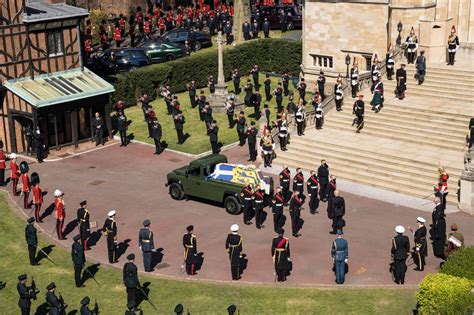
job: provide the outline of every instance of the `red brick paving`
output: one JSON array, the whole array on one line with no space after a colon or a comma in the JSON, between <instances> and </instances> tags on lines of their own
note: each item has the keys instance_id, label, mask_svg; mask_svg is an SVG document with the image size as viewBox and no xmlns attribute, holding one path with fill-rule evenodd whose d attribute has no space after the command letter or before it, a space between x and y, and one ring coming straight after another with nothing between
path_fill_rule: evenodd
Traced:
<instances>
[{"instance_id":1,"label":"red brick paving","mask_svg":"<svg viewBox=\"0 0 474 315\"><path fill-rule=\"evenodd\" d=\"M180 274L183 251L181 241L187 225L194 224L198 243L198 250L204 253L204 266L195 279L218 281L230 281L230 265L223 245L230 226L234 223L239 223L244 238L243 247L249 261L241 282L264 283L274 283L274 277L270 249L273 233L271 211L267 208L268 216L265 229L259 231L253 226L243 226L241 216L228 215L222 207L195 201L175 201L171 199L165 186L166 175L170 170L187 164L192 159L168 151L159 156L153 155L153 147L134 143L123 149L117 145L54 162L30 165L31 171L39 172L43 189L49 192L45 197L45 208L53 201L52 193L57 188L65 192L67 222L75 218L78 204L82 199L87 199L92 221L97 221L101 228L108 210L117 209L118 235L119 242L131 238L130 246L115 266L121 268L128 253L136 252L139 269L143 270L137 238L143 219L150 218L155 237L155 247L164 249L162 263L155 269L154 274L183 278ZM350 270L346 280L346 285L393 285L388 269L391 239L394 235L394 226L399 224L415 227L417 216L424 216L430 224L432 214L342 192L347 206L345 237L349 242L349 262ZM326 204L322 203L319 209L321 213L314 216L310 215L306 208L302 215L306 222L302 230L303 237L297 239L290 237L291 251L294 269L286 285L334 285L330 249L334 236L328 233L331 223L326 214ZM473 244L474 234L467 231L474 231L474 219L462 212L447 215L447 226L456 221L468 244ZM430 245L426 272L414 272L410 266L406 278L406 285L417 285L427 273L436 272L440 260L433 257ZM87 252L88 256L103 263L107 263L106 243L102 238L93 249ZM233 148L225 152L231 162L247 163L247 146ZM54 218L51 214L40 225L48 234L54 228ZM78 233L77 227L65 241L53 241L69 247L73 235ZM290 230L289 219L285 229ZM20 198L14 197L19 204Z\"/></svg>"}]
</instances>

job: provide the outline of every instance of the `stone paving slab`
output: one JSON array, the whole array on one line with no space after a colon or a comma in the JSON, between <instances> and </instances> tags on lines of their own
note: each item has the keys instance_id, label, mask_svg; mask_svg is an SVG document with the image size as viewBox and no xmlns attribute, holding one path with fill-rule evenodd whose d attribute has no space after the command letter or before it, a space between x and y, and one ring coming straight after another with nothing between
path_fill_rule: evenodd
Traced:
<instances>
[{"instance_id":1,"label":"stone paving slab","mask_svg":"<svg viewBox=\"0 0 474 315\"><path fill-rule=\"evenodd\" d=\"M151 220L157 248L163 248L163 260L155 269L154 274L180 279L186 278L180 274L183 250L180 242L188 224L194 224L198 242L198 251L204 253L204 264L202 270L193 279L212 281L230 281L230 265L223 245L231 224L239 223L244 240L244 251L250 261L241 282L274 284L274 278L270 247L273 236L271 213L263 230L258 230L253 226L243 226L241 216L228 215L221 206L192 200L186 201L173 201L164 185L167 172L187 164L191 159L180 154L165 152L159 156L153 155L153 147L137 144L132 144L124 149L116 145L54 162L30 165L31 171L39 172L43 189L49 192L44 199L46 208L53 202L52 192L58 188L65 192L66 224L75 218L78 202L87 198L92 220L102 227L108 210L117 209L118 235L119 243L129 239L128 247L114 266L120 269L125 262L125 256L132 252L136 253L139 269L143 270L137 242L139 228L146 217ZM387 267L390 261L390 241L394 234L394 225L416 226L416 216L425 216L429 224L431 220L429 213L359 196L343 191L347 206L345 237L349 240L349 257L350 271L345 284L355 286L384 286L393 284ZM306 222L302 231L303 237L297 239L290 237L291 248L294 270L285 286L325 285L334 285L334 276L331 270L332 260L330 256L330 249L334 236L328 233L331 223L326 214L326 204L321 203L320 214L313 216L308 213L306 205L302 215ZM474 235L468 232L474 230L474 219L463 213L448 214L447 225L456 222L465 236L467 244L474 243ZM436 272L440 260L433 257L430 245L426 272L416 272L409 268L406 281L406 285L417 285L427 273ZM86 253L88 257L107 265L106 241L102 238L93 249ZM247 163L248 153L246 146L233 148L224 152L229 158L230 162ZM54 229L55 218L50 214L39 227L48 234ZM77 227L68 236L66 241L52 241L70 248L72 236L78 233ZM21 203L20 197L12 197L17 203ZM290 231L289 219L285 230ZM11 188L7 186L6 191L11 194Z\"/></svg>"}]
</instances>

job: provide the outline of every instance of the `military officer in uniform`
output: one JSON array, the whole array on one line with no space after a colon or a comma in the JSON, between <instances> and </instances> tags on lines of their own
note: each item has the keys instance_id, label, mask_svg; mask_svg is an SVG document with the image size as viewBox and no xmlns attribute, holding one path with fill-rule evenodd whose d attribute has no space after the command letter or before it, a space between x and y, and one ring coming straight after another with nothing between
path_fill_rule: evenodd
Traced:
<instances>
[{"instance_id":1,"label":"military officer in uniform","mask_svg":"<svg viewBox=\"0 0 474 315\"><path fill-rule=\"evenodd\" d=\"M183 127L183 126L185 122L185 118L181 110L177 110L177 112L174 116L174 118L175 128L177 133L178 143L176 144L183 144L185 140L184 138Z\"/></svg>"},{"instance_id":2,"label":"military officer in uniform","mask_svg":"<svg viewBox=\"0 0 474 315\"><path fill-rule=\"evenodd\" d=\"M243 218L244 224L249 225L253 223L251 221L252 217L252 194L253 196L252 188L250 184L249 180L246 180L246 185L242 190L240 194L240 198L242 202L243 216Z\"/></svg>"},{"instance_id":3,"label":"military officer in uniform","mask_svg":"<svg viewBox=\"0 0 474 315\"><path fill-rule=\"evenodd\" d=\"M282 170L279 175L280 183L281 188L282 186L282 195L286 204L289 200L291 195L289 190L290 188L291 173L287 165L284 165Z\"/></svg>"},{"instance_id":4,"label":"military officer in uniform","mask_svg":"<svg viewBox=\"0 0 474 315\"><path fill-rule=\"evenodd\" d=\"M336 105L336 110L338 111L342 111L343 99L343 94L342 77L339 75L334 86L335 101Z\"/></svg>"},{"instance_id":5,"label":"military officer in uniform","mask_svg":"<svg viewBox=\"0 0 474 315\"><path fill-rule=\"evenodd\" d=\"M393 271L394 279L395 283L400 284L404 284L405 279L405 275L407 267L406 264L406 260L410 251L410 245L409 238L403 234L405 231L405 227L398 225L400 226L396 226L395 230L397 234L392 240L392 246L391 251L393 263L391 270Z\"/></svg>"},{"instance_id":6,"label":"military officer in uniform","mask_svg":"<svg viewBox=\"0 0 474 315\"><path fill-rule=\"evenodd\" d=\"M446 241L446 231L445 210L445 206L441 203L441 199L438 197L434 197L435 208L432 214L432 223L430 233L431 238L433 247L434 256L440 258L444 258L444 248Z\"/></svg>"},{"instance_id":7,"label":"military officer in uniform","mask_svg":"<svg viewBox=\"0 0 474 315\"><path fill-rule=\"evenodd\" d=\"M123 282L126 288L127 296L127 302L136 301L136 291L140 284L138 278L138 268L134 263L135 255L132 253L127 256L128 262L124 264L123 271Z\"/></svg>"},{"instance_id":8,"label":"military officer in uniform","mask_svg":"<svg viewBox=\"0 0 474 315\"><path fill-rule=\"evenodd\" d=\"M117 224L115 220L116 210L112 210L108 212L108 218L106 219L102 230L105 234L107 238L107 242L108 254L109 263L114 263L118 262L117 259L116 253L117 239Z\"/></svg>"},{"instance_id":9,"label":"military officer in uniform","mask_svg":"<svg viewBox=\"0 0 474 315\"><path fill-rule=\"evenodd\" d=\"M322 100L320 94L317 99L317 106L315 106L315 126L317 130L323 129L322 128L324 120L324 111L322 107Z\"/></svg>"},{"instance_id":10,"label":"military officer in uniform","mask_svg":"<svg viewBox=\"0 0 474 315\"><path fill-rule=\"evenodd\" d=\"M155 116L151 129L151 136L153 139L155 146L155 153L153 154L160 155L163 150L161 146L162 129L161 124L159 124L158 120Z\"/></svg>"},{"instance_id":11,"label":"military officer in uniform","mask_svg":"<svg viewBox=\"0 0 474 315\"><path fill-rule=\"evenodd\" d=\"M386 62L387 74L387 78L388 80L392 80L392 78L394 71L394 66L395 62L394 60L392 44L390 42L386 55Z\"/></svg>"},{"instance_id":12,"label":"military officer in uniform","mask_svg":"<svg viewBox=\"0 0 474 315\"><path fill-rule=\"evenodd\" d=\"M32 216L27 221L28 223L25 228L25 237L28 247L28 249L30 265L34 266L38 264L36 260L36 249L38 245L37 234L37 230L34 225L35 220Z\"/></svg>"},{"instance_id":13,"label":"military officer in uniform","mask_svg":"<svg viewBox=\"0 0 474 315\"><path fill-rule=\"evenodd\" d=\"M212 121L209 126L208 131L207 131L209 136L212 150L212 154L217 154L221 151L220 150L218 146L218 131L219 129L216 120L212 120Z\"/></svg>"},{"instance_id":14,"label":"military officer in uniform","mask_svg":"<svg viewBox=\"0 0 474 315\"><path fill-rule=\"evenodd\" d=\"M282 188L281 186L276 188L275 193L272 199L272 208L274 227L274 231L277 232L280 227L283 227L284 223L285 222L282 222L284 214L283 215L284 206L285 200L284 202L284 197L282 192Z\"/></svg>"},{"instance_id":15,"label":"military officer in uniform","mask_svg":"<svg viewBox=\"0 0 474 315\"><path fill-rule=\"evenodd\" d=\"M304 199L304 176L301 168L297 168L296 171L296 173L293 179L293 192L298 191L299 193L299 197Z\"/></svg>"},{"instance_id":16,"label":"military officer in uniform","mask_svg":"<svg viewBox=\"0 0 474 315\"><path fill-rule=\"evenodd\" d=\"M193 225L190 225L186 228L187 232L183 237L184 257L184 261L186 268L186 273L189 275L196 275L195 266L196 259L197 253L197 242L196 237L193 233L194 228Z\"/></svg>"},{"instance_id":17,"label":"military officer in uniform","mask_svg":"<svg viewBox=\"0 0 474 315\"><path fill-rule=\"evenodd\" d=\"M28 315L30 314L31 304L31 299L36 299L36 295L37 293L33 283L31 287L26 285L27 276L28 275L24 274L18 276L19 283L17 285L17 290L19 294L19 300L18 304L21 310L21 314L24 315Z\"/></svg>"},{"instance_id":18,"label":"military officer in uniform","mask_svg":"<svg viewBox=\"0 0 474 315\"><path fill-rule=\"evenodd\" d=\"M338 284L343 284L345 280L345 265L348 260L348 242L342 236L344 231L340 230L337 230L337 239L333 242L331 250L331 255L333 259L334 263L334 267L336 276L335 282Z\"/></svg>"},{"instance_id":19,"label":"military officer in uniform","mask_svg":"<svg viewBox=\"0 0 474 315\"><path fill-rule=\"evenodd\" d=\"M278 282L284 282L292 269L292 265L290 255L290 248L289 239L284 236L284 229L280 228L277 233L279 233L277 237L273 238L271 251Z\"/></svg>"},{"instance_id":20,"label":"military officer in uniform","mask_svg":"<svg viewBox=\"0 0 474 315\"><path fill-rule=\"evenodd\" d=\"M255 64L253 68L251 69L250 74L252 74L252 76L254 83L255 89L258 91L260 85L259 82L259 78L260 68L259 66Z\"/></svg>"},{"instance_id":21,"label":"military officer in uniform","mask_svg":"<svg viewBox=\"0 0 474 315\"><path fill-rule=\"evenodd\" d=\"M284 93L285 96L288 96L289 92L289 83L290 77L288 73L286 72L283 74L282 81Z\"/></svg>"},{"instance_id":22,"label":"military officer in uniform","mask_svg":"<svg viewBox=\"0 0 474 315\"><path fill-rule=\"evenodd\" d=\"M57 189L54 193L55 198L54 201L55 208L56 226L56 233L59 240L63 240L64 239L63 234L63 227L66 214L65 209L65 204L63 199L64 193L61 191Z\"/></svg>"},{"instance_id":23,"label":"military officer in uniform","mask_svg":"<svg viewBox=\"0 0 474 315\"><path fill-rule=\"evenodd\" d=\"M454 65L455 60L455 56L457 49L459 46L459 39L457 35L456 34L456 30L454 24L451 29L451 33L448 38L448 61L447 65Z\"/></svg>"},{"instance_id":24,"label":"military officer in uniform","mask_svg":"<svg viewBox=\"0 0 474 315\"><path fill-rule=\"evenodd\" d=\"M225 245L227 253L229 254L230 264L231 262L231 268L232 280L239 280L241 277L241 259L243 248L243 243L242 245L243 238L238 232L240 227L236 224L233 224L230 229L231 229L231 234L228 234Z\"/></svg>"},{"instance_id":25,"label":"military officer in uniform","mask_svg":"<svg viewBox=\"0 0 474 315\"><path fill-rule=\"evenodd\" d=\"M427 242L426 238L427 232L425 225L426 220L421 217L417 217L417 223L418 227L416 231L413 231L410 227L410 231L413 233L415 246L412 254L414 262L416 266L415 271L423 271L425 264L425 258L427 255Z\"/></svg>"},{"instance_id":26,"label":"military officer in uniform","mask_svg":"<svg viewBox=\"0 0 474 315\"><path fill-rule=\"evenodd\" d=\"M266 74L266 77L264 81L264 85L265 97L266 102L268 102L272 99L271 88L271 82L270 75L268 74Z\"/></svg>"},{"instance_id":27,"label":"military officer in uniform","mask_svg":"<svg viewBox=\"0 0 474 315\"><path fill-rule=\"evenodd\" d=\"M230 95L226 101L225 106L227 118L228 118L229 128L233 128L235 123L234 118L234 114L235 106L234 97Z\"/></svg>"},{"instance_id":28,"label":"military officer in uniform","mask_svg":"<svg viewBox=\"0 0 474 315\"><path fill-rule=\"evenodd\" d=\"M343 227L345 226L345 222L343 218L345 214L345 201L338 190L334 190L334 198L332 202L332 209L333 221L332 226L333 230L330 234L336 234L338 230L343 231Z\"/></svg>"},{"instance_id":29,"label":"military officer in uniform","mask_svg":"<svg viewBox=\"0 0 474 315\"><path fill-rule=\"evenodd\" d=\"M353 121L352 125L353 127L355 123L356 125L356 131L358 134L363 127L364 125L364 110L365 104L363 100L363 96L365 96L361 93L359 93L358 98L355 102L353 106L353 113L354 113L356 117Z\"/></svg>"},{"instance_id":30,"label":"military officer in uniform","mask_svg":"<svg viewBox=\"0 0 474 315\"><path fill-rule=\"evenodd\" d=\"M86 202L85 200L80 202L80 207L77 211L77 217L79 224L79 228L81 243L84 249L85 250L89 250L87 243L90 236L90 214L87 208L87 200Z\"/></svg>"},{"instance_id":31,"label":"military officer in uniform","mask_svg":"<svg viewBox=\"0 0 474 315\"><path fill-rule=\"evenodd\" d=\"M247 137L249 149L249 160L247 161L255 161L257 157L256 142L258 130L256 128L255 123L253 120L250 127L247 130Z\"/></svg>"},{"instance_id":32,"label":"military officer in uniform","mask_svg":"<svg viewBox=\"0 0 474 315\"><path fill-rule=\"evenodd\" d=\"M81 301L80 315L98 315L98 311L89 309L90 299L88 296L85 296Z\"/></svg>"},{"instance_id":33,"label":"military officer in uniform","mask_svg":"<svg viewBox=\"0 0 474 315\"><path fill-rule=\"evenodd\" d=\"M140 229L138 239L138 244L141 249L143 254L143 258L144 268L145 272L152 272L153 270L152 266L152 262L154 246L153 233L150 228L151 223L149 219L145 219L143 222L143 228Z\"/></svg>"},{"instance_id":34,"label":"military officer in uniform","mask_svg":"<svg viewBox=\"0 0 474 315\"><path fill-rule=\"evenodd\" d=\"M304 78L301 78L301 79L297 88L299 93L299 98L298 102L301 102L302 100L303 105L306 104L305 98L307 85Z\"/></svg>"},{"instance_id":35,"label":"military officer in uniform","mask_svg":"<svg viewBox=\"0 0 474 315\"><path fill-rule=\"evenodd\" d=\"M293 193L293 196L291 200L290 199L289 211L291 219L292 230L292 234L294 237L298 237L302 236L299 232L303 225L304 221L301 217L301 209L303 204L303 200L300 196L300 192L296 189Z\"/></svg>"},{"instance_id":36,"label":"military officer in uniform","mask_svg":"<svg viewBox=\"0 0 474 315\"><path fill-rule=\"evenodd\" d=\"M373 110L377 113L383 108L384 96L384 86L380 75L378 75L378 79L375 82L371 91L373 93L373 97L371 103L372 107L372 111ZM397 69L397 74L399 74L399 72Z\"/></svg>"},{"instance_id":37,"label":"military officer in uniform","mask_svg":"<svg viewBox=\"0 0 474 315\"><path fill-rule=\"evenodd\" d=\"M306 115L305 108L303 103L304 102L300 100L297 110L295 114L295 118L297 125L297 132L298 136L300 136L304 135L304 131L306 122Z\"/></svg>"},{"instance_id":38,"label":"military officer in uniform","mask_svg":"<svg viewBox=\"0 0 474 315\"><path fill-rule=\"evenodd\" d=\"M318 213L317 209L319 206L318 191L319 187L319 183L317 178L316 173L313 169L311 172L310 170L310 176L307 181L307 190L308 194L310 197L309 205L310 211L311 214L315 214Z\"/></svg>"},{"instance_id":39,"label":"military officer in uniform","mask_svg":"<svg viewBox=\"0 0 474 315\"><path fill-rule=\"evenodd\" d=\"M405 42L406 46L407 62L409 64L413 64L415 60L416 51L418 47L418 41L413 27L412 26L410 33Z\"/></svg>"},{"instance_id":40,"label":"military officer in uniform","mask_svg":"<svg viewBox=\"0 0 474 315\"><path fill-rule=\"evenodd\" d=\"M334 220L334 214L333 209L334 211L333 205L333 201L335 196L334 193L337 188L336 179L335 175L331 175L327 188L327 202L328 200L327 210L328 218L332 220L333 218ZM333 234L332 232L329 233Z\"/></svg>"},{"instance_id":41,"label":"military officer in uniform","mask_svg":"<svg viewBox=\"0 0 474 315\"><path fill-rule=\"evenodd\" d=\"M234 92L235 94L239 94L241 92L240 85L240 75L238 69L234 68L232 72L232 79L234 86Z\"/></svg>"},{"instance_id":42,"label":"military officer in uniform","mask_svg":"<svg viewBox=\"0 0 474 315\"><path fill-rule=\"evenodd\" d=\"M49 310L49 315L62 315L65 310L64 309L64 305L61 298L58 298L55 293L56 286L54 282L52 282L46 287L47 291L46 296L46 302L48 306Z\"/></svg>"},{"instance_id":43,"label":"military officer in uniform","mask_svg":"<svg viewBox=\"0 0 474 315\"><path fill-rule=\"evenodd\" d=\"M399 100L403 100L405 96L407 78L407 74L405 68L405 64L401 64L401 66L396 72L397 88L396 92L399 99Z\"/></svg>"},{"instance_id":44,"label":"military officer in uniform","mask_svg":"<svg viewBox=\"0 0 474 315\"><path fill-rule=\"evenodd\" d=\"M127 137L126 133L127 129L127 118L123 112L124 111L119 111L119 114L117 120L117 128L119 132L121 141L121 145L119 146L127 146Z\"/></svg>"},{"instance_id":45,"label":"military officer in uniform","mask_svg":"<svg viewBox=\"0 0 474 315\"><path fill-rule=\"evenodd\" d=\"M277 112L281 112L283 108L282 104L283 98L283 89L281 85L281 82L278 82L277 87L274 89L273 94L274 96L275 94L275 98L277 106Z\"/></svg>"},{"instance_id":46,"label":"military officer in uniform","mask_svg":"<svg viewBox=\"0 0 474 315\"><path fill-rule=\"evenodd\" d=\"M196 82L197 81L193 80L188 84L187 89L188 87L188 92L190 100L191 107L194 108L195 108L197 104L196 101Z\"/></svg>"},{"instance_id":47,"label":"military officer in uniform","mask_svg":"<svg viewBox=\"0 0 474 315\"><path fill-rule=\"evenodd\" d=\"M246 120L244 111L240 111L239 115L236 119L235 121L237 125L237 132L239 139L239 145L241 146L245 145L246 140L245 139L246 124Z\"/></svg>"},{"instance_id":48,"label":"military officer in uniform","mask_svg":"<svg viewBox=\"0 0 474 315\"><path fill-rule=\"evenodd\" d=\"M357 94L359 85L358 78L359 78L359 74L358 65L356 57L354 57L353 66L351 69L350 78L351 76L351 88L352 98L355 98Z\"/></svg>"},{"instance_id":49,"label":"military officer in uniform","mask_svg":"<svg viewBox=\"0 0 474 315\"><path fill-rule=\"evenodd\" d=\"M73 242L71 249L71 254L74 270L75 285L77 288L84 287L81 280L82 276L82 270L85 264L85 258L84 249L82 245L80 243L81 235L77 235L73 237L74 244Z\"/></svg>"},{"instance_id":50,"label":"military officer in uniform","mask_svg":"<svg viewBox=\"0 0 474 315\"><path fill-rule=\"evenodd\" d=\"M261 187L257 184L255 188L254 192L252 196L253 204L255 215L256 229L260 229L265 226L263 225L264 217L266 213L264 213L264 200L265 202L264 192L261 191Z\"/></svg>"},{"instance_id":51,"label":"military officer in uniform","mask_svg":"<svg viewBox=\"0 0 474 315\"><path fill-rule=\"evenodd\" d=\"M326 79L323 71L321 69L317 82L319 95L321 96L322 101L324 101L325 97L325 87Z\"/></svg>"},{"instance_id":52,"label":"military officer in uniform","mask_svg":"<svg viewBox=\"0 0 474 315\"><path fill-rule=\"evenodd\" d=\"M288 129L288 123L286 119L286 114L282 114L281 118L277 120L278 134L280 145L280 147L282 151L286 151L287 150L286 146L289 132Z\"/></svg>"},{"instance_id":53,"label":"military officer in uniform","mask_svg":"<svg viewBox=\"0 0 474 315\"><path fill-rule=\"evenodd\" d=\"M321 160L321 164L318 169L317 173L317 177L320 185L319 195L320 193L320 200L324 202L327 201L328 188L329 182L329 167L325 159Z\"/></svg>"}]
</instances>

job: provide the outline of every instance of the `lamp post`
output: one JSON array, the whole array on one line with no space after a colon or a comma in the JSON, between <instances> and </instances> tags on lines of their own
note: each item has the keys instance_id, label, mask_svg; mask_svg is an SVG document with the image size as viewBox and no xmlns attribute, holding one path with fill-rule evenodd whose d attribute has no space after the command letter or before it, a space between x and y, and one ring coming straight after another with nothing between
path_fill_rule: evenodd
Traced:
<instances>
[{"instance_id":1,"label":"lamp post","mask_svg":"<svg viewBox=\"0 0 474 315\"><path fill-rule=\"evenodd\" d=\"M348 53L345 58L346 70L346 78L349 79L349 67L351 59L350 55Z\"/></svg>"},{"instance_id":2,"label":"lamp post","mask_svg":"<svg viewBox=\"0 0 474 315\"><path fill-rule=\"evenodd\" d=\"M401 32L403 29L403 25L401 21L399 21L399 23L397 25L398 36L396 40L396 43L399 47L401 44Z\"/></svg>"}]
</instances>

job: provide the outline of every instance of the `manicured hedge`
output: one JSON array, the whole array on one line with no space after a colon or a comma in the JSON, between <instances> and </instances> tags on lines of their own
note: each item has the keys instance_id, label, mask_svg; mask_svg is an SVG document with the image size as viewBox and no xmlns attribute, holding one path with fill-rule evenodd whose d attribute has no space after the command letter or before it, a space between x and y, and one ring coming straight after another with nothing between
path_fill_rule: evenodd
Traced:
<instances>
[{"instance_id":1,"label":"manicured hedge","mask_svg":"<svg viewBox=\"0 0 474 315\"><path fill-rule=\"evenodd\" d=\"M474 284L474 247L470 246L456 250L449 256L447 260L442 267L441 272L453 276L467 278Z\"/></svg>"},{"instance_id":2,"label":"manicured hedge","mask_svg":"<svg viewBox=\"0 0 474 315\"><path fill-rule=\"evenodd\" d=\"M465 314L472 304L473 300L471 292L472 287L471 283L468 279L456 277L444 274L432 274L426 276L423 280L416 294L419 314Z\"/></svg>"},{"instance_id":3,"label":"manicured hedge","mask_svg":"<svg viewBox=\"0 0 474 315\"><path fill-rule=\"evenodd\" d=\"M123 100L126 106L132 106L136 104L138 95L145 92L155 99L159 93L158 87L170 83L174 92L181 92L186 90L186 84L194 78L197 82L198 87L205 87L207 83L207 78L212 73L217 80L217 50L209 50L170 62L153 65L108 78L116 90L114 98L118 100ZM300 73L302 42L277 39L263 39L242 44L224 51L224 70L227 81L231 79L231 70L234 66L239 69L242 77L242 84L254 64L258 64L262 71L273 72L281 74L287 71L295 77Z\"/></svg>"}]
</instances>

